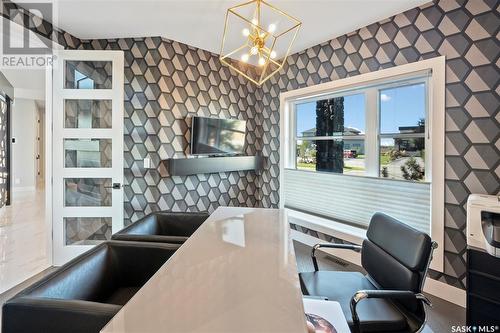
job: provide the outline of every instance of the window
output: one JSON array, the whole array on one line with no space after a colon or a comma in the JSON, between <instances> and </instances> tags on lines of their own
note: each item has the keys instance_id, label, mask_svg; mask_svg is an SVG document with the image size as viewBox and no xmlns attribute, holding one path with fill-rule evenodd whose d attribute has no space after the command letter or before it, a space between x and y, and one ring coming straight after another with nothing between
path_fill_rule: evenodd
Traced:
<instances>
[{"instance_id":1,"label":"window","mask_svg":"<svg viewBox=\"0 0 500 333\"><path fill-rule=\"evenodd\" d=\"M412 181L425 181L425 132L427 117L427 76L420 76L396 83L383 83L346 92L294 103L295 115L295 152L296 158L295 169L299 170L328 172L347 175L379 177ZM368 136L373 142L367 141L366 132L373 134ZM374 117L366 116L369 112L376 113ZM367 160L374 161L367 165Z\"/></svg>"},{"instance_id":2,"label":"window","mask_svg":"<svg viewBox=\"0 0 500 333\"><path fill-rule=\"evenodd\" d=\"M334 218L350 224L366 227L373 213L379 211L392 215L425 232L430 232L430 183L426 176L426 155L430 150L425 149L431 142L425 138L428 119L428 72L394 80L390 78L368 85L363 83L342 91L333 90L324 95L291 101L295 137L290 144L295 154L295 158L285 171L285 202L288 207L303 210L309 210L315 214ZM404 202L400 198L408 198L411 202Z\"/></svg>"},{"instance_id":3,"label":"window","mask_svg":"<svg viewBox=\"0 0 500 333\"><path fill-rule=\"evenodd\" d=\"M427 117L427 87L426 82L404 85L393 88L379 90L380 115L379 150L380 176L386 178L400 179L416 181L425 181L425 133Z\"/></svg>"},{"instance_id":4,"label":"window","mask_svg":"<svg viewBox=\"0 0 500 333\"><path fill-rule=\"evenodd\" d=\"M444 57L430 59L282 93L280 97L280 131L281 143L280 170L280 206L331 220L333 234L342 223L366 229L374 212L383 212L431 235L441 245L444 238L444 136L445 62ZM433 269L442 271L444 253L440 252L432 263ZM324 221L317 227L324 228Z\"/></svg>"}]
</instances>

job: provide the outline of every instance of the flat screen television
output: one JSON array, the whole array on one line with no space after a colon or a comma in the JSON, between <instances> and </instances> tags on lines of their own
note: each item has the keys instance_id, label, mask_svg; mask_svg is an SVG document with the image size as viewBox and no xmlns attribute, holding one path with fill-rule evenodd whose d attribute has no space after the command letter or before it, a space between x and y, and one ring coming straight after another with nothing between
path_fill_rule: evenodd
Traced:
<instances>
[{"instance_id":1,"label":"flat screen television","mask_svg":"<svg viewBox=\"0 0 500 333\"><path fill-rule=\"evenodd\" d=\"M191 135L191 155L240 155L244 153L244 149L246 129L246 121L231 119L227 119L200 117L196 116L192 118Z\"/></svg>"}]
</instances>

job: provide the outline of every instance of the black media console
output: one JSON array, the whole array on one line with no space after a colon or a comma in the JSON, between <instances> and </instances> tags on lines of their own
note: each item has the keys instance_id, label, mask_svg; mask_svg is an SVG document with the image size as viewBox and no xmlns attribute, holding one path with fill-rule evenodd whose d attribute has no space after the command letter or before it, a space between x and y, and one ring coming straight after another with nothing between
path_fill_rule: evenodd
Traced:
<instances>
[{"instance_id":1,"label":"black media console","mask_svg":"<svg viewBox=\"0 0 500 333\"><path fill-rule=\"evenodd\" d=\"M226 172L235 171L254 170L256 171L261 169L262 161L262 157L258 156L224 156L222 157L207 157L189 158L171 159L163 161L166 165L168 171L171 176L182 176L198 174L211 173Z\"/></svg>"}]
</instances>

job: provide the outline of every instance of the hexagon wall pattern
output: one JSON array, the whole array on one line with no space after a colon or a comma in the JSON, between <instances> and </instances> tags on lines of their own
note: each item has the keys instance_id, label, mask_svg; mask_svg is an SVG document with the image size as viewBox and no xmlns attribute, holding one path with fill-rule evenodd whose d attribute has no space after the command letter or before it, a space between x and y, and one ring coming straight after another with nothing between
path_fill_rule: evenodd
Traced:
<instances>
[{"instance_id":1,"label":"hexagon wall pattern","mask_svg":"<svg viewBox=\"0 0 500 333\"><path fill-rule=\"evenodd\" d=\"M219 206L257 206L257 176L254 171L195 175L184 177L170 177L161 160L182 157L189 153L190 129L190 119L193 115L240 119L247 121L247 134L245 150L249 156L258 152L256 113L256 86L220 64L217 55L173 41L157 37L149 38L83 41L79 48L99 50L123 50L125 54L125 115L124 138L125 214L126 224L154 211L162 210L183 211L212 211ZM154 168L143 169L144 157L150 157Z\"/></svg>"},{"instance_id":2,"label":"hexagon wall pattern","mask_svg":"<svg viewBox=\"0 0 500 333\"><path fill-rule=\"evenodd\" d=\"M498 40L500 23L498 1L492 0L441 0L400 14L290 56L281 72L263 85L258 110L262 119L262 153L266 158L266 164L261 176L261 204L265 207L277 207L279 202L279 96L281 92L304 87L442 55L446 56L446 170L445 217L445 273L431 272L432 277L460 288L465 288L466 214L466 203L469 193L496 194L500 191L500 140L499 87L500 73L498 69L500 48ZM329 235L321 235L321 239L331 239Z\"/></svg>"}]
</instances>

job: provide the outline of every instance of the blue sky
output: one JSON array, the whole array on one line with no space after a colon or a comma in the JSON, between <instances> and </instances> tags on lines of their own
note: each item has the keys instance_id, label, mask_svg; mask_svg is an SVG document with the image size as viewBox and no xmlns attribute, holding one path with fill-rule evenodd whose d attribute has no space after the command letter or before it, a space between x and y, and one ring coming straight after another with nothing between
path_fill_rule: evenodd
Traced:
<instances>
[{"instance_id":1,"label":"blue sky","mask_svg":"<svg viewBox=\"0 0 500 333\"><path fill-rule=\"evenodd\" d=\"M381 113L381 133L395 133L399 132L398 127L403 126L415 126L420 118L425 118L425 88L424 84L412 85L382 90L380 91ZM365 118L364 114L365 106L365 101L364 94L357 94L344 97L344 110L345 126L357 128L364 133L365 127ZM315 128L316 124L316 102L310 102L297 105L297 134L299 135L304 131Z\"/></svg>"}]
</instances>

